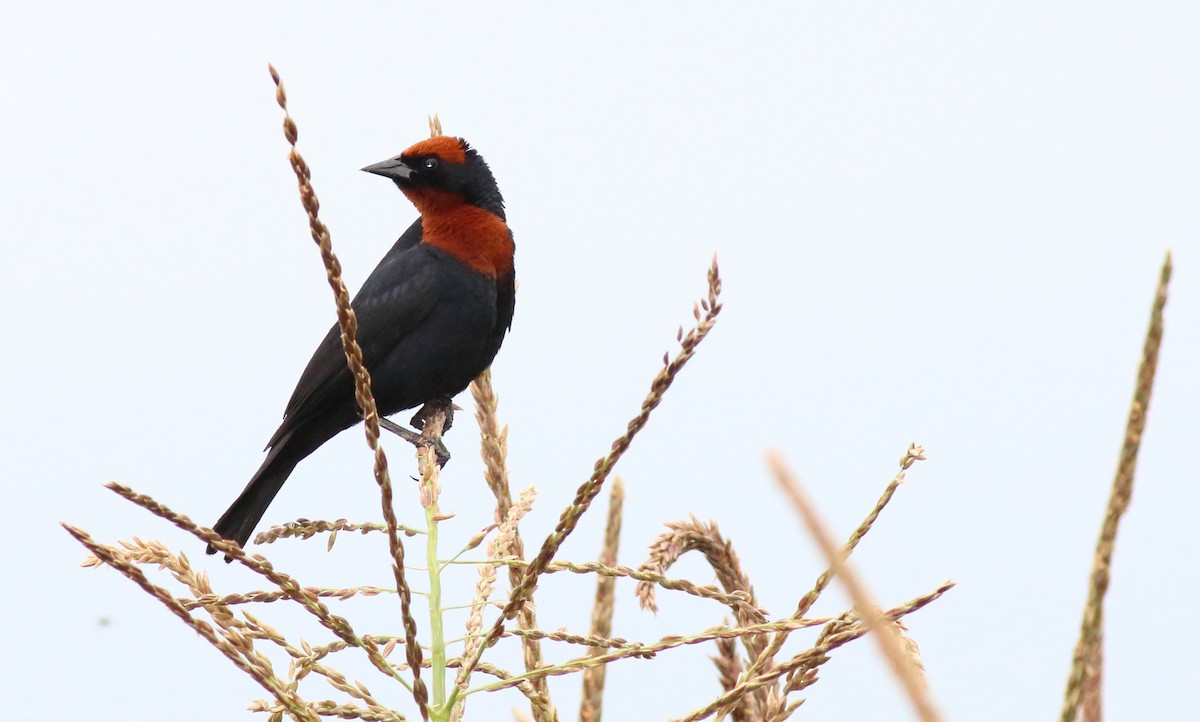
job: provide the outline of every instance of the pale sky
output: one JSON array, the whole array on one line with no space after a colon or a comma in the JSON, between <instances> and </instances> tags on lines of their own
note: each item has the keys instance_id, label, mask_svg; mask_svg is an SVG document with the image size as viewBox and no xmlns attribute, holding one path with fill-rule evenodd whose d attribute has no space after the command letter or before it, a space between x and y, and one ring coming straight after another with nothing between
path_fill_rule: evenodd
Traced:
<instances>
[{"instance_id":1,"label":"pale sky","mask_svg":"<svg viewBox=\"0 0 1200 722\"><path fill-rule=\"evenodd\" d=\"M1193 3L839 3L822 1L756 5L606 3L601 10L525 5L26 3L6 9L0 33L0 195L10 251L2 291L11 342L0 360L10 550L4 555L5 717L37 720L67 708L99 721L263 719L243 710L264 692L146 595L113 572L78 569L85 552L56 525L69 520L105 541L161 538L210 571L220 591L251 589L256 579L204 556L198 543L101 488L116 479L211 524L248 480L310 353L335 314L295 190L266 63L282 71L304 152L352 290L416 214L390 182L357 171L424 138L430 112L487 158L508 201L520 287L513 329L494 367L516 489L536 484L540 499L521 529L537 545L636 408L703 286L710 255L719 254L727 304L717 326L618 468L628 494L620 562L637 567L666 521L714 519L732 541L767 611L786 616L824 565L765 468L766 450L784 453L840 537L868 512L910 441L928 450L853 559L882 604L897 605L952 578L959 586L908 621L939 705L951 720L1049 719L1057 715L1081 616L1091 557L1116 462L1158 270L1168 247L1177 261L1162 357L1130 511L1120 531L1108 604L1105 693L1110 719L1179 719L1192 708L1200 631L1181 613L1200 595L1196 409L1200 407L1200 139L1200 9ZM380 514L368 450L356 428L301 463L263 524L304 517L373 520ZM667 720L701 706L720 693L709 644L611 667L605 711L609 720ZM865 639L833 654L794 720L914 719L872 643ZM264 550L307 585L390 583L380 541L344 537L330 555L319 542ZM447 539L466 539L489 520L469 396L464 393L443 484ZM646 641L721 624L724 609L661 592L658 618L637 610L631 583L619 583L615 635ZM593 579L555 575L537 596L542 626L587 632ZM418 521L410 448L388 438L401 520ZM562 551L567 560L594 559L604 514L597 508ZM367 632L399 629L394 599L353 602ZM554 678L551 689L564 720L577 717L578 677ZM279 605L258 610L271 622L321 639L302 614ZM507 720L514 696L472 702L468 719ZM671 572L707 584L712 574L690 557ZM363 670L372 691L403 706L405 697ZM836 614L847 606L839 591L823 598L813 613ZM469 601L474 570L464 569L451 596Z\"/></svg>"}]
</instances>

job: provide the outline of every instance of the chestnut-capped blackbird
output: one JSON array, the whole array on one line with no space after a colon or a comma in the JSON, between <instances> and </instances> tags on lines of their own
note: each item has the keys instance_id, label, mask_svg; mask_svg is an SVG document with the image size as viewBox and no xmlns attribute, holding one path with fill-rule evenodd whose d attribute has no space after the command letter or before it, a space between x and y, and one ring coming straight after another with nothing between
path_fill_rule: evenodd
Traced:
<instances>
[{"instance_id":1,"label":"chestnut-capped blackbird","mask_svg":"<svg viewBox=\"0 0 1200 722\"><path fill-rule=\"evenodd\" d=\"M507 225L502 196L485 160L461 138L438 136L415 144L396 157L361 169L393 180L420 213L362 285L351 303L359 321L357 334L380 414L385 416L457 394L492 363L511 324L515 304L513 236ZM320 343L300 378L284 412L284 420L267 445L268 455L243 491L213 527L218 534L243 546L295 466L329 439L362 420L336 323Z\"/></svg>"}]
</instances>

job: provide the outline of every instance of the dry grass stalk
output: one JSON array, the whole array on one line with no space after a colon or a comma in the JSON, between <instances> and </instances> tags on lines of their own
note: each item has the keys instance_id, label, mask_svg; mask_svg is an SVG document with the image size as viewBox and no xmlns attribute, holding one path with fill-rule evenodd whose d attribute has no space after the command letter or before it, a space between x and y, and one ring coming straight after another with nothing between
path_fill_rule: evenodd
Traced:
<instances>
[{"instance_id":1,"label":"dry grass stalk","mask_svg":"<svg viewBox=\"0 0 1200 722\"><path fill-rule=\"evenodd\" d=\"M618 476L614 480L610 494L609 507L601 550L598 563L611 567L617 564L624 498L623 480ZM602 638L611 636L615 597L615 577L598 576L589 636ZM583 671L580 722L597 722L601 719L606 667L600 666ZM599 646L592 648L592 655L597 656L602 652Z\"/></svg>"},{"instance_id":2,"label":"dry grass stalk","mask_svg":"<svg viewBox=\"0 0 1200 722\"><path fill-rule=\"evenodd\" d=\"M721 283L715 255L708 273L708 295L693 310L698 324L680 339L681 349L673 360L665 356L665 364L652 382L650 392L643 401L639 413L628 423L626 432L613 442L610 452L596 462L592 475L580 486L572 503L561 515L555 529L544 542L539 552L512 591L509 601L499 618L489 631L480 652L492 644L503 631L505 623L513 618L533 593L539 577L551 562L561 545L576 526L580 517L587 511L614 466L629 447L633 439L644 426L678 373L694 354L698 346L711 330L721 309L719 298ZM478 662L478 655L467 666Z\"/></svg>"},{"instance_id":3,"label":"dry grass stalk","mask_svg":"<svg viewBox=\"0 0 1200 722\"><path fill-rule=\"evenodd\" d=\"M145 495L139 494L122 485L109 482L106 487L132 502L193 535L203 542L262 576L289 598L314 615L321 624L349 646L363 649L374 666L382 672L400 682L407 688L412 688L382 656L374 642L357 634L346 619L332 613L316 594L311 593L290 576L275 569L273 565L260 555L249 556L239 545L222 538L210 529L197 526L187 517L176 513L164 505Z\"/></svg>"},{"instance_id":4,"label":"dry grass stalk","mask_svg":"<svg viewBox=\"0 0 1200 722\"><path fill-rule=\"evenodd\" d=\"M528 630L513 628L503 633L500 637L513 636L561 642L584 646L617 650L623 649L635 653L635 656L646 656L647 643L627 640L619 637L606 637L595 635L577 635L564 631ZM765 622L744 627L732 626L725 624L704 631L712 640L737 639L746 634L759 634L772 631L805 629L828 623L829 618L815 618L795 620L789 619ZM663 640L676 640L680 635L670 635Z\"/></svg>"},{"instance_id":5,"label":"dry grass stalk","mask_svg":"<svg viewBox=\"0 0 1200 722\"><path fill-rule=\"evenodd\" d=\"M233 625L247 630L247 637L268 641L285 651L292 659L289 669L287 689L293 692L297 690L300 682L311 674L321 677L331 686L366 706L342 705L346 711L355 710L361 715L369 715L375 717L395 717L400 715L380 704L361 681L350 682L340 671L319 663L319 653L302 640L302 650L288 643L281 633L248 613L243 613L244 621ZM265 708L273 708L269 703L260 700L259 705ZM273 709L279 709L277 704Z\"/></svg>"},{"instance_id":6,"label":"dry grass stalk","mask_svg":"<svg viewBox=\"0 0 1200 722\"><path fill-rule=\"evenodd\" d=\"M288 594L277 590L257 590L246 593L222 595L209 594L197 596L193 599L181 600L182 604L188 609L213 607L226 608L230 606L260 603L269 603L289 599ZM369 597L384 594L394 594L396 590L370 586L361 586L346 588L328 588L306 587L304 591L308 594L323 598L330 598L342 601L357 596Z\"/></svg>"},{"instance_id":7,"label":"dry grass stalk","mask_svg":"<svg viewBox=\"0 0 1200 722\"><path fill-rule=\"evenodd\" d=\"M365 710L352 705L340 705L330 699L309 704L308 708L314 713L324 717L335 717L341 719L352 719L363 720L367 722L402 722L405 718L395 713L387 710L381 711ZM265 709L257 710L252 708L252 711L269 711Z\"/></svg>"},{"instance_id":8,"label":"dry grass stalk","mask_svg":"<svg viewBox=\"0 0 1200 722\"><path fill-rule=\"evenodd\" d=\"M730 639L718 639L716 643L718 655L710 658L718 669L718 679L723 691L727 693L736 687L743 672L742 660L737 647L736 640ZM730 714L734 722L750 722L748 704L740 703L734 706Z\"/></svg>"},{"instance_id":9,"label":"dry grass stalk","mask_svg":"<svg viewBox=\"0 0 1200 722\"><path fill-rule=\"evenodd\" d=\"M900 485L905 479L907 470L916 462L925 460L924 449L916 444L910 444L899 461L900 470L889 483L871 511L849 537L842 550L842 559L848 558L872 527L881 512L889 502ZM801 617L808 613L812 605L829 584L835 572L832 566L824 571L816 581L813 588L798 603L794 616Z\"/></svg>"},{"instance_id":10,"label":"dry grass stalk","mask_svg":"<svg viewBox=\"0 0 1200 722\"><path fill-rule=\"evenodd\" d=\"M432 442L441 438L449 418L447 408L438 408L428 415L424 423L420 436L426 443L417 445L416 452L419 473L418 486L419 492L418 497L419 503L433 521L440 521L444 518L439 508L440 490L440 474L441 468ZM434 532L427 528L426 535L431 536Z\"/></svg>"},{"instance_id":11,"label":"dry grass stalk","mask_svg":"<svg viewBox=\"0 0 1200 722\"><path fill-rule=\"evenodd\" d=\"M467 635L462 656L468 659L475 654L481 642L481 635L483 627L483 612L493 590L496 577L496 564L478 564L479 577L466 626ZM519 521L532 507L535 491L531 487L521 492L519 503L510 506L506 517L499 525L497 534L489 545L489 558L498 559L510 552ZM469 683L470 671L461 667L456 680L456 686L460 691L465 691ZM460 695L451 715L452 722L461 719L465 709L466 697ZM540 693L536 693L534 697L540 697Z\"/></svg>"},{"instance_id":12,"label":"dry grass stalk","mask_svg":"<svg viewBox=\"0 0 1200 722\"><path fill-rule=\"evenodd\" d=\"M270 65L269 70L276 87L276 101L285 113L283 129L290 147L289 158L299 185L301 200L309 219L310 231L319 248L329 283L334 293L342 342L350 371L355 380L355 397L363 413L366 440L374 455L374 474L381 491L381 502L388 533L393 572L400 601L403 624L405 630L407 659L413 674L413 695L423 718L427 719L428 692L420 675L422 653L417 638L416 624L411 609L411 591L405 577L403 544L399 535L386 456L379 442L379 415L370 386L370 376L364 364L361 349L356 339L357 322L348 291L341 277L341 265L332 249L329 231L318 215L319 204L310 181L311 171L295 147L299 130L288 112L285 90L277 69Z\"/></svg>"},{"instance_id":13,"label":"dry grass stalk","mask_svg":"<svg viewBox=\"0 0 1200 722\"><path fill-rule=\"evenodd\" d=\"M1088 598L1068 680L1064 704L1060 718L1061 722L1072 722L1075 718L1086 681L1089 661L1093 663L1097 675L1101 674L1100 653L1104 598L1110 582L1112 558L1120 519L1127 509L1131 499L1137 457L1146 421L1163 333L1163 317L1172 270L1172 258L1168 252L1161 269L1127 423L1125 436L1108 504L1097 543L1091 572ZM1098 690L1095 696L1098 705Z\"/></svg>"},{"instance_id":14,"label":"dry grass stalk","mask_svg":"<svg viewBox=\"0 0 1200 722\"><path fill-rule=\"evenodd\" d=\"M485 465L484 479L497 501L495 516L497 523L501 522L507 515L512 502L507 465L506 466L508 428L500 425L498 414L499 401L492 384L492 373L489 367L473 381L469 388L476 406L476 419L480 429L481 443L480 453Z\"/></svg>"},{"instance_id":15,"label":"dry grass stalk","mask_svg":"<svg viewBox=\"0 0 1200 722\"><path fill-rule=\"evenodd\" d=\"M665 589L684 592L690 595L717 601L727 606L740 616L744 614L757 623L766 621L765 612L751 605L743 593L726 594L713 585L699 585L687 580L670 578L660 574L641 570L637 570L624 566L608 567L595 562L577 563L564 561L551 563L545 570L545 575L565 571L577 574L593 574L612 577L625 577L644 582L650 582ZM506 563L527 566L528 563L510 561Z\"/></svg>"},{"instance_id":16,"label":"dry grass stalk","mask_svg":"<svg viewBox=\"0 0 1200 722\"><path fill-rule=\"evenodd\" d=\"M775 664L775 658L791 631L786 628L776 632L771 642L745 670L740 673L737 685L731 686L723 679L730 662L719 663L718 668L722 675L722 685L726 692L718 705L706 708L708 714L715 710L719 713L752 719L782 720L791 715L803 700L788 703L788 695L816 682L816 668L828 660L825 656L808 657L806 664L790 672L782 689L769 687L765 700L762 696L746 697L746 690L751 680L762 679L771 672ZM924 459L923 449L913 443L899 461L901 470L891 481L869 514L851 535L842 551L847 557L872 527L880 512L888 503L904 478L905 472L916 461ZM792 619L802 618L832 579L833 571L830 567L819 576L813 588L801 598ZM848 617L839 622L830 624L818 640L818 645L834 630L845 624Z\"/></svg>"},{"instance_id":17,"label":"dry grass stalk","mask_svg":"<svg viewBox=\"0 0 1200 722\"><path fill-rule=\"evenodd\" d=\"M203 607L212 617L218 638L215 644L227 657L231 652L238 654L247 665L238 665L276 695L276 704L261 702L252 707L271 711L277 717L287 710L296 710L298 682L311 671L323 677L335 688L364 703L366 707L344 706L343 711L364 718L396 719L397 714L383 707L360 685L351 685L341 673L317 663L320 655L306 645L303 652L287 643L280 633L246 612L241 620L217 602ZM121 542L122 549L84 543L103 556L86 559L83 565L92 567L105 562L133 579L142 573L132 565L154 565L167 570L193 594L194 600L175 599L181 607L188 608L188 602L204 598L219 599L213 594L206 575L195 571L184 555L173 553L159 542L146 542L136 539L132 542ZM254 640L266 640L287 652L293 660L289 682L279 679L274 672L270 660L255 648ZM155 596L161 599L166 590L156 586ZM198 629L206 639L214 639Z\"/></svg>"},{"instance_id":18,"label":"dry grass stalk","mask_svg":"<svg viewBox=\"0 0 1200 722\"><path fill-rule=\"evenodd\" d=\"M746 602L733 610L740 625L747 626L755 622L754 617L766 617L765 613L758 609L757 601L748 577L741 568L740 561L731 543L722 536L715 522L703 523L693 517L687 522L670 522L665 525L672 531L661 535L651 544L649 558L638 568L641 572L658 575L664 574L681 556L689 551L698 551L703 554L727 593ZM657 613L658 609L655 598L655 585L649 581L641 581L637 586L637 595L642 607ZM748 609L755 609L755 614L749 613Z\"/></svg>"},{"instance_id":19,"label":"dry grass stalk","mask_svg":"<svg viewBox=\"0 0 1200 722\"><path fill-rule=\"evenodd\" d=\"M513 673L486 662L480 662L472 672L487 674L502 680L513 679ZM522 693L530 703L531 708L539 704L544 704L543 700L539 700L539 694L528 680L522 680L516 685L516 689ZM460 656L448 660L448 667L461 669L463 660Z\"/></svg>"},{"instance_id":20,"label":"dry grass stalk","mask_svg":"<svg viewBox=\"0 0 1200 722\"><path fill-rule=\"evenodd\" d=\"M362 702L366 706L340 705L336 715L348 719L403 720L402 716L380 705L360 683L351 684L341 673L317 663L330 650L311 647L302 642L303 651L289 644L278 631L247 612L238 620L225 605L226 598L214 594L206 574L195 572L184 555L173 553L159 542L145 542L135 538L133 542L121 542L121 549L97 544L80 531L68 526L69 531L96 555L84 561L85 566L109 565L126 575L163 602L177 614L199 607L210 613L217 629L189 616L184 621L275 696L276 703L258 702L251 708L271 712L276 718L286 711L299 719L317 719L301 710L306 706L310 713L321 714L322 706L302 703L296 695L298 682L310 673L316 673L337 689ZM136 565L152 565L168 570L174 578L189 589L194 599L173 599L167 590L148 583ZM288 682L280 679L273 670L270 660L255 648L254 640L265 640L284 650L293 660ZM260 593L252 593L247 597L257 597ZM338 648L347 648L343 641Z\"/></svg>"},{"instance_id":21,"label":"dry grass stalk","mask_svg":"<svg viewBox=\"0 0 1200 722\"><path fill-rule=\"evenodd\" d=\"M496 499L495 518L498 523L507 517L512 503L507 464L507 426L501 427L498 414L499 401L492 384L492 375L490 367L471 383L470 391L476 404L476 415L481 437L481 453L485 466L485 481ZM548 684L545 679L537 679L534 684L540 699L547 701L533 710L535 722L556 722L557 711L551 702ZM542 667L544 663L540 643L534 639L523 639L524 664L527 671ZM535 611L532 605L523 605L517 615L517 625L523 629L535 629L538 625ZM524 560L524 545L518 528L514 526L507 555L516 560ZM509 566L509 585L514 588L520 583L521 571L515 566Z\"/></svg>"},{"instance_id":22,"label":"dry grass stalk","mask_svg":"<svg viewBox=\"0 0 1200 722\"><path fill-rule=\"evenodd\" d=\"M881 612L865 586L847 564L843 550L839 549L798 482L777 454L772 454L767 458L777 480L792 502L810 532L828 558L835 575L841 579L849 594L859 615L875 635L886 659L908 695L923 722L936 722L941 718L934 705L922 672L906 651L905 646L895 625Z\"/></svg>"},{"instance_id":23,"label":"dry grass stalk","mask_svg":"<svg viewBox=\"0 0 1200 722\"><path fill-rule=\"evenodd\" d=\"M774 684L781 678L806 669L811 669L824 662L829 652L872 631L869 626L846 614L838 620L831 622L813 647L800 653L768 670L764 670L752 678L743 677L736 687L726 692L704 707L674 721L677 722L693 722L707 718L722 710L731 709L749 693L764 686ZM932 592L922 595L883 613L884 618L893 622L918 610L939 598L955 585L951 582L945 582ZM777 630L796 623L794 619L773 623ZM758 629L746 631L757 633Z\"/></svg>"},{"instance_id":24,"label":"dry grass stalk","mask_svg":"<svg viewBox=\"0 0 1200 722\"><path fill-rule=\"evenodd\" d=\"M296 521L274 526L256 535L254 541L255 545L264 545L273 543L278 540L291 538L308 539L320 533L330 533L331 539L327 546L331 549L336 535L341 532L358 532L364 535L374 532L388 532L386 524L370 523L352 523L345 519L331 521L299 519ZM397 530L408 537L425 534L424 530L398 525Z\"/></svg>"},{"instance_id":25,"label":"dry grass stalk","mask_svg":"<svg viewBox=\"0 0 1200 722\"><path fill-rule=\"evenodd\" d=\"M638 658L649 659L663 651L723 639L739 639L748 635L757 635L785 629L792 629L818 626L827 620L783 620L744 627L717 626L698 633L687 635L668 635L650 643L630 643L599 655L587 655L575 658L563 663L516 675L507 680L486 684L468 691L472 693L504 689L519 681L532 679L543 676L557 676L574 673L622 659ZM554 633L545 632L541 637L547 639L554 637ZM762 685L753 685L748 691L755 689ZM603 641L607 644L611 644L608 639ZM530 633L522 629L523 634Z\"/></svg>"},{"instance_id":26,"label":"dry grass stalk","mask_svg":"<svg viewBox=\"0 0 1200 722\"><path fill-rule=\"evenodd\" d=\"M746 610L752 608L757 610L758 604L748 577L741 568L740 561L730 541L725 539L714 522L704 523L692 517L689 521L667 523L670 532L661 535L651 544L649 558L639 567L643 571L662 574L688 551L700 551L712 568L725 591L745 599L747 604L733 610L740 626L749 626L755 622ZM735 718L762 719L769 704L770 688L762 688L741 701L738 708L733 711ZM657 612L653 583L642 582L637 585L637 595L643 608ZM765 638L755 635L740 638L750 658L755 659L765 650Z\"/></svg>"},{"instance_id":27,"label":"dry grass stalk","mask_svg":"<svg viewBox=\"0 0 1200 722\"><path fill-rule=\"evenodd\" d=\"M64 523L64 528L100 561L117 570L159 601L199 635L215 647L241 670L245 672L275 697L296 719L317 722L317 717L311 713L300 699L282 685L262 657L253 653L253 648L243 644L236 646L226 638L216 633L210 624L195 618L180 604L168 590L149 581L129 556L112 547L96 543L85 531Z\"/></svg>"},{"instance_id":28,"label":"dry grass stalk","mask_svg":"<svg viewBox=\"0 0 1200 722\"><path fill-rule=\"evenodd\" d=\"M235 545L222 540L150 499L113 484L120 494L233 556L271 581L287 598L301 603L340 638L332 644L316 647L301 641L301 649L289 644L281 634L248 613L235 619L226 602L259 602L257 594L221 596L213 592L205 575L194 572L183 555L174 555L160 543L135 541L118 550L91 544L97 557L87 563L94 565L103 562L118 568L148 563L165 567L192 592L191 602L211 613L218 626L214 645L238 655L242 666L257 674L277 698L272 702L260 701L255 708L278 715L293 709L286 704L298 700L297 685L313 673L355 701L349 705L330 701L302 703L306 711L349 719L402 719L399 714L382 706L361 683L350 683L343 674L319 661L328 655L354 646L385 659L397 642L395 637L357 636L341 618L331 614L320 602L318 590L303 588L260 558L251 558ZM869 628L848 613L837 619L786 619L735 627L723 626L688 635L668 635L653 643L634 642L598 633L582 636L562 631L511 629L507 636L589 646L588 654L561 664L544 666L517 675L477 661L470 669L495 676L498 680L468 691L472 693L515 687L527 697L533 710L548 703L533 686L536 680L594 669L618 660L651 658L661 651L707 642L742 640L825 624L816 646L751 678L733 671L723 685L724 692L715 703L686 719L699 719L724 705L735 710L744 708L753 720L783 720L793 713L802 701L788 701L787 694L809 687L816 679L815 670L828 659L828 651L864 635ZM532 495L524 494L490 545L492 557L511 547L517 520L530 506ZM267 659L254 649L254 640L264 640L284 650L293 660L287 681L276 678ZM946 586L888 612L888 619L897 619L925 605L950 587ZM659 580L662 576L629 571L596 563L593 572L602 577L630 576ZM722 554L719 536L707 538L715 556ZM462 667L462 658L444 660L447 668ZM407 667L388 667L388 673L394 678ZM725 576L746 581L745 575L729 570ZM611 522L608 537L615 541L617 524ZM172 600L178 610L190 618L179 600ZM468 662L479 656L466 649ZM616 555L611 550L604 555L609 562ZM171 599L164 589L156 596ZM726 562L733 569L741 569L736 563ZM494 563L517 562L498 559Z\"/></svg>"},{"instance_id":29,"label":"dry grass stalk","mask_svg":"<svg viewBox=\"0 0 1200 722\"><path fill-rule=\"evenodd\" d=\"M1085 675L1080 704L1083 722L1102 722L1103 712L1102 688L1103 650L1103 629L1102 627L1092 648L1091 655L1085 667Z\"/></svg>"},{"instance_id":30,"label":"dry grass stalk","mask_svg":"<svg viewBox=\"0 0 1200 722\"><path fill-rule=\"evenodd\" d=\"M925 460L923 447L911 443L899 462L900 470L890 481L872 509L850 536L842 549L842 559L848 559L859 543L872 528L880 513L887 505L905 478L907 471L915 462ZM834 575L834 569L831 565L818 577L812 589L801 598L792 616L796 619L804 617L827 587ZM752 677L763 669L768 669L786 641L789 632L780 632L775 635L771 642L753 662L745 674Z\"/></svg>"}]
</instances>

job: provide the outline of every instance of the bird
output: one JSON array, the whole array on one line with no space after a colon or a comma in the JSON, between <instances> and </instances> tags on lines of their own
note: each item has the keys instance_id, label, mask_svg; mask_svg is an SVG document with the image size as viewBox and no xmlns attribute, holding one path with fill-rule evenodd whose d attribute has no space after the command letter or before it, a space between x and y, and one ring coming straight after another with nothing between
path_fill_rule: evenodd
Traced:
<instances>
[{"instance_id":1,"label":"bird","mask_svg":"<svg viewBox=\"0 0 1200 722\"><path fill-rule=\"evenodd\" d=\"M514 239L507 222L504 201L488 164L465 139L440 135L416 143L396 156L361 169L392 180L420 214L388 251L350 302L359 322L357 336L380 415L385 416L437 401L446 404L493 362L511 325L515 306ZM316 348L286 405L283 421L266 445L267 456L234 502L212 528L218 535L243 547L296 465L334 436L362 420L340 338L340 327L335 323ZM420 428L422 413L411 422Z\"/></svg>"}]
</instances>

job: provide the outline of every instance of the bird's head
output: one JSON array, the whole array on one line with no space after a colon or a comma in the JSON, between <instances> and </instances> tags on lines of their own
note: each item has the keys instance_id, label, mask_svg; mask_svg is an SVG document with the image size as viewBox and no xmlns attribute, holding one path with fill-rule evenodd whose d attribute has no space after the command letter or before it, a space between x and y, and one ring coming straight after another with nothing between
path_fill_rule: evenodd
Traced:
<instances>
[{"instance_id":1,"label":"bird's head","mask_svg":"<svg viewBox=\"0 0 1200 722\"><path fill-rule=\"evenodd\" d=\"M363 168L361 170L392 179L423 216L463 204L477 206L504 219L503 200L490 170L482 158L464 139L447 136L437 136L414 144L397 156Z\"/></svg>"}]
</instances>

